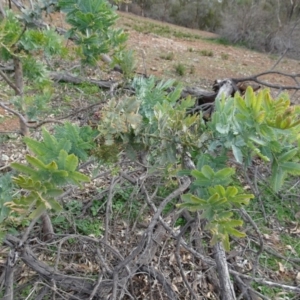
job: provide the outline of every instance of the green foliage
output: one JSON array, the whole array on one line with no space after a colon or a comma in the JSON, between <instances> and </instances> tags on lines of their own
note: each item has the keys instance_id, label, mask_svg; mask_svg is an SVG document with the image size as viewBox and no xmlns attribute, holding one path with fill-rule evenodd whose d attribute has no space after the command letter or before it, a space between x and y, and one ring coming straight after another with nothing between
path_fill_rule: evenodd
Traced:
<instances>
[{"instance_id":1,"label":"green foliage","mask_svg":"<svg viewBox=\"0 0 300 300\"><path fill-rule=\"evenodd\" d=\"M44 127L42 131L43 141L40 142L26 136L24 139L27 145L33 153L39 157L43 163L48 164L54 160L58 159L60 155L62 150L69 154L73 154L81 160L85 160L88 156L88 152L94 145L94 139L97 133L88 126L81 127L67 122L62 126L55 126L55 134L51 135Z\"/></svg>"},{"instance_id":2,"label":"green foliage","mask_svg":"<svg viewBox=\"0 0 300 300\"><path fill-rule=\"evenodd\" d=\"M200 53L202 56L213 57L213 55L214 55L212 50L208 50L204 49L200 51Z\"/></svg>"},{"instance_id":3,"label":"green foliage","mask_svg":"<svg viewBox=\"0 0 300 300\"><path fill-rule=\"evenodd\" d=\"M206 165L199 170L192 170L191 175L195 178L194 185L201 189L206 198L201 198L190 193L182 196L184 202L176 205L181 208L186 208L191 211L202 211L201 216L208 221L206 227L212 234L211 244L213 245L220 240L223 244L224 248L229 252L230 246L229 239L229 235L241 238L246 235L235 228L240 227L243 223L241 220L233 219L233 209L241 207L248 204L250 199L254 197L252 194L244 194L237 186L229 186L231 181L231 177L234 173L234 169L230 168L225 168L215 172L210 166Z\"/></svg>"},{"instance_id":4,"label":"green foliage","mask_svg":"<svg viewBox=\"0 0 300 300\"><path fill-rule=\"evenodd\" d=\"M82 218L82 212L83 206L82 201L72 200L63 205L64 211L57 215L53 216L52 223L54 227L56 232L61 233L65 233L69 234L75 232L73 233L78 233L89 236L87 235L99 236L103 230L103 226L102 221L96 218L96 213L93 217L89 216L86 218Z\"/></svg>"},{"instance_id":5,"label":"green foliage","mask_svg":"<svg viewBox=\"0 0 300 300\"><path fill-rule=\"evenodd\" d=\"M178 102L182 90L180 86L173 87L174 81L170 80L166 81L156 81L153 76L147 79L141 78L135 78L132 84L135 89L136 93L135 97L125 97L120 102L113 99L109 101L102 111L101 122L98 127L99 133L99 138L103 139L106 145L119 145L121 141L129 153L147 149L152 154L155 161L163 164L174 163L177 159L177 150L178 145L182 144L187 147L196 147L201 143L200 138L199 129L204 126L202 119L199 115L186 115L186 109L190 107L194 104L194 100L189 97Z\"/></svg>"},{"instance_id":6,"label":"green foliage","mask_svg":"<svg viewBox=\"0 0 300 300\"><path fill-rule=\"evenodd\" d=\"M174 53L172 52L167 52L169 53L160 55L160 58L166 60L170 60L170 61L174 59Z\"/></svg>"},{"instance_id":7,"label":"green foliage","mask_svg":"<svg viewBox=\"0 0 300 300\"><path fill-rule=\"evenodd\" d=\"M297 161L298 157L297 143L299 143L299 118L300 106L295 106L291 107L287 94L282 94L276 99L272 99L268 90L262 90L256 95L251 88L248 88L243 99L238 93L232 98L227 99L223 98L216 101L216 110L212 117L211 121L207 123L208 127L212 132L213 140L208 146L211 153L220 153L228 150L232 151L237 162L250 165L253 157L257 156L266 162L271 162L272 166L272 175L270 180L272 187L275 191L279 191L288 173L289 174L296 175L300 173L300 165Z\"/></svg>"},{"instance_id":8,"label":"green foliage","mask_svg":"<svg viewBox=\"0 0 300 300\"><path fill-rule=\"evenodd\" d=\"M22 59L23 67L23 74L30 80L36 81L41 83L45 80L47 80L47 76L48 74L46 67L43 63L32 56L27 56Z\"/></svg>"},{"instance_id":9,"label":"green foliage","mask_svg":"<svg viewBox=\"0 0 300 300\"><path fill-rule=\"evenodd\" d=\"M20 44L20 49L24 50L31 53L39 50L43 50L43 51L46 56L61 55L64 51L63 42L63 38L57 33L52 29L46 29L40 30L34 29L30 29L25 31L21 38L19 42Z\"/></svg>"},{"instance_id":10,"label":"green foliage","mask_svg":"<svg viewBox=\"0 0 300 300\"><path fill-rule=\"evenodd\" d=\"M1 59L6 60L8 60L12 58L12 51L10 48L16 44L21 36L22 28L21 24L15 15L12 11L7 11L7 15L6 18L2 19L0 25L0 49Z\"/></svg>"},{"instance_id":11,"label":"green foliage","mask_svg":"<svg viewBox=\"0 0 300 300\"><path fill-rule=\"evenodd\" d=\"M84 1L78 0L59 0L59 6L62 11L66 13L66 21L72 26L67 35L69 37L75 37L76 42L81 48L84 63L85 62L94 65L97 61L100 54L109 52L110 49L117 49L126 41L127 37L121 30L112 29L112 27L115 23L117 16L106 0L88 0Z\"/></svg>"},{"instance_id":12,"label":"green foliage","mask_svg":"<svg viewBox=\"0 0 300 300\"><path fill-rule=\"evenodd\" d=\"M9 174L2 175L0 178L0 224L6 218L8 214L8 210L6 206L4 205L5 203L10 201L12 198L13 182L12 184L11 174L7 173Z\"/></svg>"},{"instance_id":13,"label":"green foliage","mask_svg":"<svg viewBox=\"0 0 300 300\"><path fill-rule=\"evenodd\" d=\"M12 200L13 188L13 184L11 176L11 174L7 173L9 174L2 175L0 178L0 243L1 243L6 233L6 229L3 225L4 220L8 217L9 213L9 208L5 205Z\"/></svg>"},{"instance_id":14,"label":"green foliage","mask_svg":"<svg viewBox=\"0 0 300 300\"><path fill-rule=\"evenodd\" d=\"M120 66L124 77L125 79L129 79L133 77L136 69L136 65L134 57L134 51L130 50L123 50L115 54L113 61L113 64L116 64Z\"/></svg>"},{"instance_id":15,"label":"green foliage","mask_svg":"<svg viewBox=\"0 0 300 300\"><path fill-rule=\"evenodd\" d=\"M76 228L80 234L86 235L88 236L92 235L97 237L100 236L103 231L103 225L101 220L93 219L77 219L75 222Z\"/></svg>"},{"instance_id":16,"label":"green foliage","mask_svg":"<svg viewBox=\"0 0 300 300\"><path fill-rule=\"evenodd\" d=\"M42 50L46 56L55 55L61 55L66 51L62 41L62 37L52 29L23 29L20 21L16 15L11 11L7 11L7 17L1 21L0 26L1 30L0 39L0 48L1 58L7 60L12 59L13 56L17 55L22 61L24 65L24 75L32 79L42 78L45 77L46 71L45 67L41 62L37 61L33 55Z\"/></svg>"},{"instance_id":17,"label":"green foliage","mask_svg":"<svg viewBox=\"0 0 300 300\"><path fill-rule=\"evenodd\" d=\"M36 120L41 114L42 113L46 113L50 111L50 101L52 97L52 93L51 92L47 92L46 88L43 94L39 94L31 96L25 96L21 99L19 100L24 103L21 108L24 108L19 110L24 111L30 120Z\"/></svg>"},{"instance_id":18,"label":"green foliage","mask_svg":"<svg viewBox=\"0 0 300 300\"><path fill-rule=\"evenodd\" d=\"M94 130L88 126L79 127L78 125L72 124L69 122L65 122L63 126L56 126L54 135L56 139L60 141L61 144L62 142L66 143L70 143L70 148L68 153L76 155L80 160L84 161L88 158L90 150L96 146L94 140L97 134L96 130Z\"/></svg>"},{"instance_id":19,"label":"green foliage","mask_svg":"<svg viewBox=\"0 0 300 300\"><path fill-rule=\"evenodd\" d=\"M89 181L89 178L76 170L78 166L78 158L73 154L67 152L72 147L70 142L67 146L62 139L59 142L44 129L43 134L44 141L39 142L29 138L25 138L26 144L36 156L26 155L27 164L13 163L10 165L21 174L13 178L13 182L22 189L28 192L22 195L5 204L12 210L24 216L30 213L29 218L38 218L42 213L48 209L59 211L61 208L60 204L54 199L64 191L60 187L70 184L80 185L83 182Z\"/></svg>"},{"instance_id":20,"label":"green foliage","mask_svg":"<svg viewBox=\"0 0 300 300\"><path fill-rule=\"evenodd\" d=\"M184 76L186 72L186 68L185 65L181 64L183 63L179 63L174 66L174 67L176 74L180 76Z\"/></svg>"},{"instance_id":21,"label":"green foliage","mask_svg":"<svg viewBox=\"0 0 300 300\"><path fill-rule=\"evenodd\" d=\"M141 214L140 207L141 209L141 202L138 201L135 196L135 192L131 185L125 185L121 186L116 186L115 191L115 193L112 201L112 205L113 211L117 214L119 214L122 219L126 219L136 221L137 219L142 217Z\"/></svg>"}]
</instances>

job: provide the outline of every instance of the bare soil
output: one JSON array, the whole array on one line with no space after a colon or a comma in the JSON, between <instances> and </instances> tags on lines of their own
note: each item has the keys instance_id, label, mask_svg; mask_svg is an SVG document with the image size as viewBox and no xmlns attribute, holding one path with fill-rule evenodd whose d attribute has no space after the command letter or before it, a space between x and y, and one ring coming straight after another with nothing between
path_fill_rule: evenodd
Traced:
<instances>
[{"instance_id":1,"label":"bare soil","mask_svg":"<svg viewBox=\"0 0 300 300\"><path fill-rule=\"evenodd\" d=\"M216 79L246 77L266 71L271 69L277 61L278 57L264 53L260 53L244 48L219 44L211 40L219 37L215 34L208 32L186 28L146 18L143 18L129 13L119 12L120 17L117 23L118 27L122 28L127 32L129 37L127 43L128 49L134 49L137 63L137 72L166 79L172 78L181 82L187 86L197 86L206 89L211 89L213 83ZM0 108L0 132L11 132L19 129L19 124L18 119ZM284 58L278 66L275 70L290 74L295 73L300 69L300 61ZM293 81L291 79L277 75L269 75L263 78L269 82L284 85L292 85ZM56 13L49 20L50 23L62 27L66 26L64 22L63 15ZM184 68L184 75L181 76L176 73L175 69L180 63ZM154 28L162 33L164 36L144 30L148 27ZM293 99L295 103L300 103L300 96L297 96ZM141 28L139 32L133 28ZM181 35L187 37L176 37Z\"/></svg>"},{"instance_id":2,"label":"bare soil","mask_svg":"<svg viewBox=\"0 0 300 300\"><path fill-rule=\"evenodd\" d=\"M204 88L210 88L215 79L244 77L267 71L271 69L277 61L278 57L274 55L270 55L266 53L261 53L241 47L223 45L211 40L219 37L216 34L182 27L145 18L130 14L120 13L120 18L117 24L129 33L128 47L135 50L138 63L138 71L149 74L153 74L159 77L177 79L188 85L197 85ZM137 32L133 28L136 23L141 24L152 23L160 27L168 27L171 33L167 38L150 32L146 33ZM287 73L297 73L300 67L300 61L284 58L275 70ZM293 84L292 80L276 75L272 75L263 78L270 82L280 84ZM186 65L186 72L184 76L177 76L174 70L174 66L179 63ZM175 57L171 60L162 59L162 56L172 52ZM173 36L179 33L192 36L190 38L180 38ZM206 56L209 52L213 56Z\"/></svg>"}]
</instances>

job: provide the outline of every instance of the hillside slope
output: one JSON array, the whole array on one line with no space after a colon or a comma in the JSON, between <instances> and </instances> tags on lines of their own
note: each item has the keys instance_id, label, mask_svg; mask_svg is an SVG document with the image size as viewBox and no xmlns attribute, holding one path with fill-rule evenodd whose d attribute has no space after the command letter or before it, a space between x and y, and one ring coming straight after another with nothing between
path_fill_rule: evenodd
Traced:
<instances>
[{"instance_id":1,"label":"hillside slope","mask_svg":"<svg viewBox=\"0 0 300 300\"><path fill-rule=\"evenodd\" d=\"M126 30L129 34L128 47L135 50L136 56L138 63L138 71L143 73L152 74L164 78L175 78L187 85L196 85L205 88L210 88L215 79L233 77L235 78L249 76L270 70L274 65L279 57L265 53L260 53L241 47L228 45L224 45L217 35L207 32L186 28L141 17L131 14L122 13L118 22L118 26ZM284 58L275 70L290 74L297 73L300 67L300 61ZM292 80L280 76L270 75L263 78L271 83L283 84L293 84ZM179 63L185 68L184 76L179 76L175 70Z\"/></svg>"}]
</instances>

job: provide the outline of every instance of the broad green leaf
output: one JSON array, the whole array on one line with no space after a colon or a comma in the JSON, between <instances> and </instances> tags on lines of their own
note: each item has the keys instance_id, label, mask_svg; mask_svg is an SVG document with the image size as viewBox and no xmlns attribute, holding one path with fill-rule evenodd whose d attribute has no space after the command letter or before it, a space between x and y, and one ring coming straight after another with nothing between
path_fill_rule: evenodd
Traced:
<instances>
[{"instance_id":1,"label":"broad green leaf","mask_svg":"<svg viewBox=\"0 0 300 300\"><path fill-rule=\"evenodd\" d=\"M238 191L238 189L237 188L233 186L229 186L226 190L225 196L229 198L235 197L237 195Z\"/></svg>"},{"instance_id":2,"label":"broad green leaf","mask_svg":"<svg viewBox=\"0 0 300 300\"><path fill-rule=\"evenodd\" d=\"M50 187L48 186L46 190L47 196L47 197L51 196L49 197L57 197L61 195L63 191L62 189L58 189L54 187Z\"/></svg>"},{"instance_id":3,"label":"broad green leaf","mask_svg":"<svg viewBox=\"0 0 300 300\"><path fill-rule=\"evenodd\" d=\"M90 180L90 178L84 174L83 174L79 172L73 172L72 175L72 179L76 180L76 182L89 182Z\"/></svg>"},{"instance_id":4,"label":"broad green leaf","mask_svg":"<svg viewBox=\"0 0 300 300\"><path fill-rule=\"evenodd\" d=\"M239 231L232 227L228 227L226 228L228 233L229 234L238 238L243 238L247 235L243 232Z\"/></svg>"},{"instance_id":5,"label":"broad green leaf","mask_svg":"<svg viewBox=\"0 0 300 300\"><path fill-rule=\"evenodd\" d=\"M225 220L223 219L229 220L233 214L232 212L228 211L224 211L222 212L218 212L217 216L214 218L217 220Z\"/></svg>"},{"instance_id":6,"label":"broad green leaf","mask_svg":"<svg viewBox=\"0 0 300 300\"><path fill-rule=\"evenodd\" d=\"M39 217L45 212L46 212L47 209L46 208L45 203L40 203L38 207L29 215L29 218L32 219Z\"/></svg>"},{"instance_id":7,"label":"broad green leaf","mask_svg":"<svg viewBox=\"0 0 300 300\"><path fill-rule=\"evenodd\" d=\"M237 162L242 164L243 162L243 155L241 149L233 144L232 143L232 148L233 154Z\"/></svg>"},{"instance_id":8,"label":"broad green leaf","mask_svg":"<svg viewBox=\"0 0 300 300\"><path fill-rule=\"evenodd\" d=\"M206 178L204 179L198 179L194 181L194 183L196 186L203 187L207 187L212 185L213 184L211 180Z\"/></svg>"},{"instance_id":9,"label":"broad green leaf","mask_svg":"<svg viewBox=\"0 0 300 300\"><path fill-rule=\"evenodd\" d=\"M249 113L244 100L239 94L236 94L235 99L235 104L239 111L242 115L247 116L249 115Z\"/></svg>"},{"instance_id":10,"label":"broad green leaf","mask_svg":"<svg viewBox=\"0 0 300 300\"><path fill-rule=\"evenodd\" d=\"M206 201L211 205L215 204L216 205L218 204L218 200L220 200L220 197L218 193L216 193L210 197L208 197L210 198ZM225 201L226 203L226 198Z\"/></svg>"},{"instance_id":11,"label":"broad green leaf","mask_svg":"<svg viewBox=\"0 0 300 300\"><path fill-rule=\"evenodd\" d=\"M51 209L55 210L57 212L61 211L63 208L55 199L49 198L51 199L47 199L47 200L49 203L51 207Z\"/></svg>"},{"instance_id":12,"label":"broad green leaf","mask_svg":"<svg viewBox=\"0 0 300 300\"><path fill-rule=\"evenodd\" d=\"M286 173L282 168L278 166L276 162L273 162L272 169L271 179L271 183L272 189L276 192L278 192L282 186Z\"/></svg>"},{"instance_id":13,"label":"broad green leaf","mask_svg":"<svg viewBox=\"0 0 300 300\"><path fill-rule=\"evenodd\" d=\"M259 145L263 146L267 145L265 144L267 143L259 138L256 138L258 137L252 135L252 136L249 137L249 139Z\"/></svg>"},{"instance_id":14,"label":"broad green leaf","mask_svg":"<svg viewBox=\"0 0 300 300\"><path fill-rule=\"evenodd\" d=\"M11 167L15 169L20 172L22 172L31 176L32 176L36 175L36 171L30 167L23 165L19 163L11 163Z\"/></svg>"},{"instance_id":15,"label":"broad green leaf","mask_svg":"<svg viewBox=\"0 0 300 300\"><path fill-rule=\"evenodd\" d=\"M26 155L26 160L33 166L39 169L46 170L47 168L45 164L41 161L35 157L28 155Z\"/></svg>"},{"instance_id":16,"label":"broad green leaf","mask_svg":"<svg viewBox=\"0 0 300 300\"><path fill-rule=\"evenodd\" d=\"M212 195L216 193L217 193L221 196L223 196L221 197L225 196L225 191L224 187L220 185L215 185L217 186L211 187L208 188L210 195Z\"/></svg>"},{"instance_id":17,"label":"broad green leaf","mask_svg":"<svg viewBox=\"0 0 300 300\"><path fill-rule=\"evenodd\" d=\"M196 179L204 180L204 179L206 180L207 179L201 171L197 170L192 170L191 173L192 176Z\"/></svg>"},{"instance_id":18,"label":"broad green leaf","mask_svg":"<svg viewBox=\"0 0 300 300\"><path fill-rule=\"evenodd\" d=\"M253 111L255 116L258 116L259 113L261 108L263 97L263 93L261 90L257 95L256 98L254 94L254 98L256 100L252 102Z\"/></svg>"},{"instance_id":19,"label":"broad green leaf","mask_svg":"<svg viewBox=\"0 0 300 300\"><path fill-rule=\"evenodd\" d=\"M200 198L192 194L184 194L186 195L182 195L182 199L187 202L200 204L204 205L207 204L207 201Z\"/></svg>"},{"instance_id":20,"label":"broad green leaf","mask_svg":"<svg viewBox=\"0 0 300 300\"><path fill-rule=\"evenodd\" d=\"M65 167L67 171L75 171L78 165L78 158L73 154L69 155L68 155L65 162Z\"/></svg>"},{"instance_id":21,"label":"broad green leaf","mask_svg":"<svg viewBox=\"0 0 300 300\"><path fill-rule=\"evenodd\" d=\"M177 175L180 176L190 176L191 174L191 170L189 170L183 169L185 170L181 170L177 172Z\"/></svg>"},{"instance_id":22,"label":"broad green leaf","mask_svg":"<svg viewBox=\"0 0 300 300\"><path fill-rule=\"evenodd\" d=\"M248 205L251 198L252 200L255 196L252 194L238 194L231 198L230 199L229 201L234 203L238 203Z\"/></svg>"},{"instance_id":23,"label":"broad green leaf","mask_svg":"<svg viewBox=\"0 0 300 300\"><path fill-rule=\"evenodd\" d=\"M228 233L227 235L226 233L222 239L222 243L225 250L226 251L230 251L230 245Z\"/></svg>"},{"instance_id":24,"label":"broad green leaf","mask_svg":"<svg viewBox=\"0 0 300 300\"><path fill-rule=\"evenodd\" d=\"M300 163L292 162L283 162L285 163L280 163L280 167L281 167L283 171L290 173L294 175L300 175Z\"/></svg>"},{"instance_id":25,"label":"broad green leaf","mask_svg":"<svg viewBox=\"0 0 300 300\"><path fill-rule=\"evenodd\" d=\"M230 125L228 124L224 125L226 124L217 123L216 125L216 129L219 133L224 134L228 134L228 133L230 129Z\"/></svg>"},{"instance_id":26,"label":"broad green leaf","mask_svg":"<svg viewBox=\"0 0 300 300\"><path fill-rule=\"evenodd\" d=\"M278 155L277 159L280 163L282 162L291 160L298 152L298 150L299 149L295 148L289 151L285 152L279 156Z\"/></svg>"},{"instance_id":27,"label":"broad green leaf","mask_svg":"<svg viewBox=\"0 0 300 300\"><path fill-rule=\"evenodd\" d=\"M244 96L246 105L246 107L250 108L252 105L252 101L253 103L256 99L254 98L256 98L254 94L253 89L249 86L248 85L246 92Z\"/></svg>"},{"instance_id":28,"label":"broad green leaf","mask_svg":"<svg viewBox=\"0 0 300 300\"><path fill-rule=\"evenodd\" d=\"M226 220L224 223L225 226L232 227L236 227L241 226L243 225L243 221L241 220L232 219L230 220Z\"/></svg>"},{"instance_id":29,"label":"broad green leaf","mask_svg":"<svg viewBox=\"0 0 300 300\"><path fill-rule=\"evenodd\" d=\"M232 168L225 168L220 170L215 173L215 178L220 179L229 179L235 172L236 171Z\"/></svg>"},{"instance_id":30,"label":"broad green leaf","mask_svg":"<svg viewBox=\"0 0 300 300\"><path fill-rule=\"evenodd\" d=\"M259 126L260 133L266 138L270 140L273 139L275 139L276 134L275 133L273 128L265 124L263 124Z\"/></svg>"},{"instance_id":31,"label":"broad green leaf","mask_svg":"<svg viewBox=\"0 0 300 300\"><path fill-rule=\"evenodd\" d=\"M176 206L179 208L185 208L192 212L195 212L202 209L202 207L199 203L185 202L186 203L177 204Z\"/></svg>"},{"instance_id":32,"label":"broad green leaf","mask_svg":"<svg viewBox=\"0 0 300 300\"><path fill-rule=\"evenodd\" d=\"M201 170L202 174L208 179L212 179L213 178L215 174L213 170L209 165L206 165L202 167Z\"/></svg>"}]
</instances>

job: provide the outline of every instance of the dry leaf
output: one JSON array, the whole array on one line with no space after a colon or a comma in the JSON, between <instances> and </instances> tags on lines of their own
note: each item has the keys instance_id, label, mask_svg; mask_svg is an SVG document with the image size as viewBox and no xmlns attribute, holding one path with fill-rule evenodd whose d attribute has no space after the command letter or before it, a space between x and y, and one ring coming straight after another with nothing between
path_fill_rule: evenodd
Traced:
<instances>
[{"instance_id":1,"label":"dry leaf","mask_svg":"<svg viewBox=\"0 0 300 300\"><path fill-rule=\"evenodd\" d=\"M294 248L290 245L286 245L286 248L291 251L292 254L297 255L297 253Z\"/></svg>"},{"instance_id":2,"label":"dry leaf","mask_svg":"<svg viewBox=\"0 0 300 300\"><path fill-rule=\"evenodd\" d=\"M300 272L298 272L296 276L296 280L297 284L300 284Z\"/></svg>"},{"instance_id":3,"label":"dry leaf","mask_svg":"<svg viewBox=\"0 0 300 300\"><path fill-rule=\"evenodd\" d=\"M279 272L284 273L285 272L285 268L283 264L279 262L278 261L279 268Z\"/></svg>"}]
</instances>

